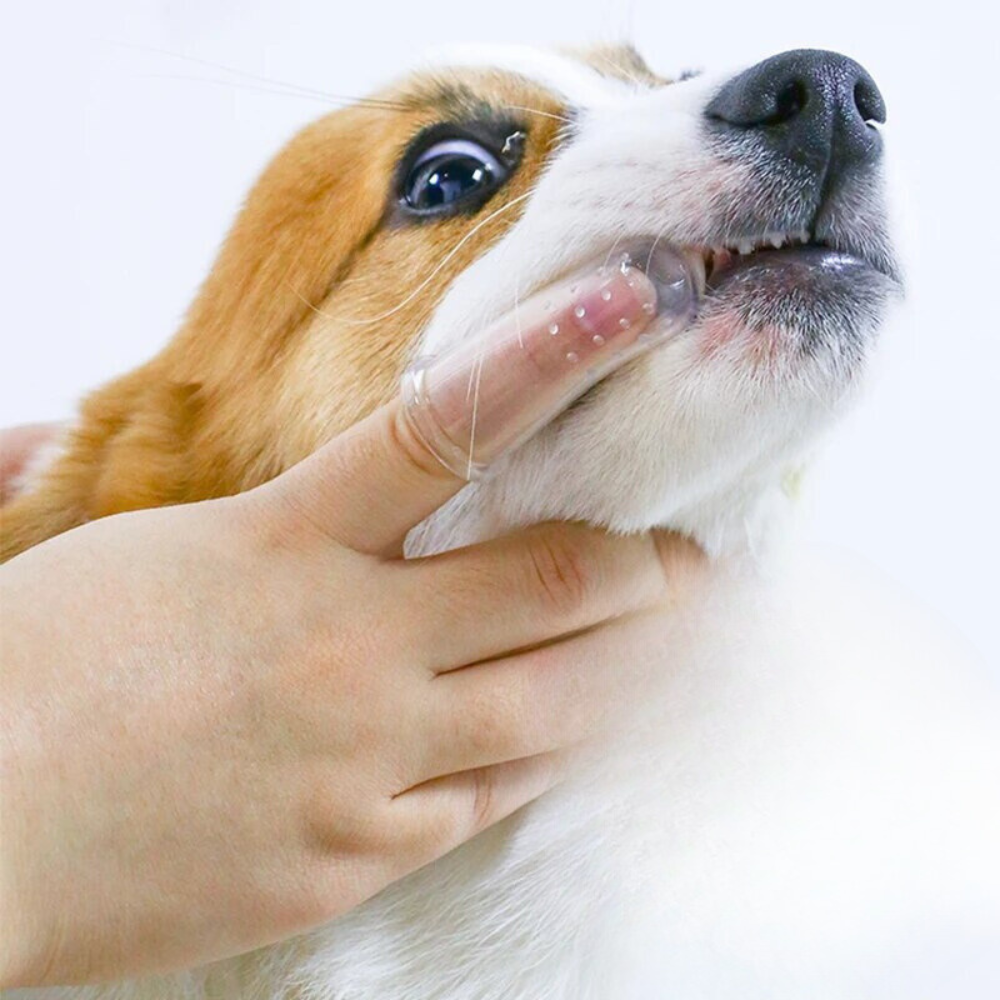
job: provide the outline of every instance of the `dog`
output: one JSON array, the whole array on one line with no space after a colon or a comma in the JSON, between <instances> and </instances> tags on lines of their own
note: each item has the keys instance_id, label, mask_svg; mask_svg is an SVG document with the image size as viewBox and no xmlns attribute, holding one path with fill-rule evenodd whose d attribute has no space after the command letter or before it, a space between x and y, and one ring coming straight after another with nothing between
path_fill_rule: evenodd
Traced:
<instances>
[{"instance_id":1,"label":"dog","mask_svg":"<svg viewBox=\"0 0 1000 1000\"><path fill-rule=\"evenodd\" d=\"M130 509L202 499L248 489L290 466L392 395L413 352L439 349L581 261L612 251L617 241L646 236L702 252L718 278L697 334L606 382L569 418L516 457L499 477L517 497L519 521L571 515L624 531L668 523L717 551L736 544L790 465L854 384L898 275L882 204L880 167L882 99L871 77L845 59L805 52L782 57L734 83L702 76L671 84L653 74L632 51L602 50L581 59L526 51L493 55L471 49L446 57L444 71L418 74L380 96L330 115L298 135L259 179L179 333L155 359L88 398L57 462L4 512L3 558L84 521ZM448 193L427 191L426 163L455 172ZM557 432L568 439L538 477L534 457ZM857 88L857 103L843 106L839 86ZM591 455L584 463L570 437Z\"/></svg>"},{"instance_id":2,"label":"dog","mask_svg":"<svg viewBox=\"0 0 1000 1000\"><path fill-rule=\"evenodd\" d=\"M882 179L884 101L869 72L844 55L814 50L789 51L735 72L662 78L629 46L566 52L471 47L453 50L374 96L328 115L298 134L262 173L176 337L155 358L87 398L58 452L3 511L3 559L92 519L127 510L238 493L278 475L393 396L407 363L460 342L542 286L639 238L695 253L705 269L705 293L693 328L616 372L410 534L407 553L420 556L546 519L582 519L621 533L665 526L691 536L726 568L700 610L668 626L662 654L669 683L636 735L587 773L327 927L279 946L193 972L78 992L116 998L302 997L329 1000L597 1000L732 997L857 997L879 949L893 955L898 882L882 883L882 812L851 798L853 775L878 773L892 787L898 761L874 736L880 726L825 725L837 705L867 703L869 643L851 660L844 635L825 635L853 666L806 669L790 649L766 566L793 505L792 486L816 443L856 394L886 315L902 292Z\"/></svg>"}]
</instances>

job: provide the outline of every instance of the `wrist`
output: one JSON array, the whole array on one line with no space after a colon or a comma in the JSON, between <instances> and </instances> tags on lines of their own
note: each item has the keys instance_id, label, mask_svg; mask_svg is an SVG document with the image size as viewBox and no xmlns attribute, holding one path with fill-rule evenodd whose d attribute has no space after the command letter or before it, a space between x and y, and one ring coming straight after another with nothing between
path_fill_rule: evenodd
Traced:
<instances>
[{"instance_id":1,"label":"wrist","mask_svg":"<svg viewBox=\"0 0 1000 1000\"><path fill-rule=\"evenodd\" d=\"M23 752L19 752L12 729L8 727L0 740L0 895L0 922L4 930L0 934L0 989L42 985L56 970L51 944L56 938L44 928L40 915L44 908L38 891L45 883L45 872L39 872L39 858L44 853L40 842L45 826L32 812L32 803L36 798L28 793L31 783Z\"/></svg>"},{"instance_id":2,"label":"wrist","mask_svg":"<svg viewBox=\"0 0 1000 1000\"><path fill-rule=\"evenodd\" d=\"M5 778L3 785L2 823L0 823L0 921L4 927L0 938L0 989L35 986L43 982L46 976L46 963L42 941L47 935L41 934L32 915L33 908L27 884L28 877L22 864L25 860L21 832L16 828L20 825L12 814L17 808L13 803L9 783Z\"/></svg>"}]
</instances>

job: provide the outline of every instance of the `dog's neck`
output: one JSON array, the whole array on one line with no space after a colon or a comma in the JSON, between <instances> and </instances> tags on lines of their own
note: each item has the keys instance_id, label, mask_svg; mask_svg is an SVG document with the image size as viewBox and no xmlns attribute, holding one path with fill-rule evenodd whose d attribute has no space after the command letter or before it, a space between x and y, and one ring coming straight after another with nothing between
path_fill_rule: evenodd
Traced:
<instances>
[{"instance_id":1,"label":"dog's neck","mask_svg":"<svg viewBox=\"0 0 1000 1000\"><path fill-rule=\"evenodd\" d=\"M710 556L758 566L779 545L792 518L799 473L790 471L778 481L771 477L733 485L730 489L672 508L668 514L654 513L645 527L676 531L696 541ZM407 537L406 552L409 557L425 556L490 539L524 526L547 520L578 520L580 514L560 503L559 496L541 494L533 498L511 494L500 469L498 474L468 485L448 503L415 528ZM607 522L598 526L621 532L623 526ZM662 511L670 509L665 501Z\"/></svg>"}]
</instances>

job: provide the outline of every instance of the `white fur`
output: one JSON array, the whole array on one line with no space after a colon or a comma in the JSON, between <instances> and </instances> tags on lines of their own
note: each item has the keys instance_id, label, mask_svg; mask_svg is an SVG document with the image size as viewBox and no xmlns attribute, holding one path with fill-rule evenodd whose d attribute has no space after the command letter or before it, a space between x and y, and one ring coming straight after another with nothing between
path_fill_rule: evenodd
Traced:
<instances>
[{"instance_id":1,"label":"white fur","mask_svg":"<svg viewBox=\"0 0 1000 1000\"><path fill-rule=\"evenodd\" d=\"M852 1000L959 1000L948 985L949 963L968 963L1000 912L1000 878L991 860L1000 822L985 789L1000 778L1000 756L985 716L968 707L986 699L982 690L944 680L951 654L886 633L885 596L864 591L852 602L820 575L790 576L784 587L769 582L757 555L771 526L788 518L782 481L851 393L857 372L836 356L791 359L774 369L752 371L738 338L708 362L699 350L707 331L699 328L630 366L412 535L410 552L433 551L547 517L584 518L625 531L663 524L687 531L732 560L694 612L656 623L621 649L622 661L653 663L647 711L628 740L558 791L322 930L283 945L189 974L87 992L126 1000L295 997L307 1000ZM546 281L625 238L653 233L672 243L711 243L722 225L716 189L753 198L751 165L719 161L704 142L697 120L717 81L706 78L648 93L603 80L587 69L519 53L499 64L535 71L582 107L579 135L546 171L521 221L455 281L425 333L421 348L434 351L457 341Z\"/></svg>"},{"instance_id":2,"label":"white fur","mask_svg":"<svg viewBox=\"0 0 1000 1000\"><path fill-rule=\"evenodd\" d=\"M760 381L739 353L712 366L701 363L699 331L694 329L614 376L571 421L558 422L514 456L482 491L501 522L521 524L559 516L583 518L626 531L664 523L696 536L714 552L745 543L748 524L763 530L784 472L795 463L843 398L852 372L839 372L826 358L778 384ZM539 287L590 259L609 256L619 242L650 234L669 244L715 245L725 222L713 210L710 192L716 186L748 198L749 166L720 161L708 148L701 132L701 111L722 79L703 77L684 84L633 95L627 105L586 109L579 134L542 177L520 222L456 280L425 333L421 350L433 353L471 335ZM747 407L760 411L757 420L741 419Z\"/></svg>"},{"instance_id":3,"label":"white fur","mask_svg":"<svg viewBox=\"0 0 1000 1000\"><path fill-rule=\"evenodd\" d=\"M432 66L451 68L496 69L527 77L574 105L582 107L608 107L622 100L635 88L621 80L606 77L579 60L547 50L526 46L459 45L445 48L429 54L425 63Z\"/></svg>"}]
</instances>

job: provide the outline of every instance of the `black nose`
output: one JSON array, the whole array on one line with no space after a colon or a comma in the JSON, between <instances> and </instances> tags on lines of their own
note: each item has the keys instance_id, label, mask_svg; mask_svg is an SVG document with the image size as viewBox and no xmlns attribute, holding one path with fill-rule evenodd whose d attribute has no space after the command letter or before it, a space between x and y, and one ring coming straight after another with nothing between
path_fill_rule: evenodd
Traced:
<instances>
[{"instance_id":1,"label":"black nose","mask_svg":"<svg viewBox=\"0 0 1000 1000\"><path fill-rule=\"evenodd\" d=\"M706 115L729 131L752 132L773 151L820 174L878 160L881 152L881 138L872 123L885 122L885 103L875 82L862 66L839 54L818 50L794 50L769 58L727 82L707 107Z\"/></svg>"}]
</instances>

